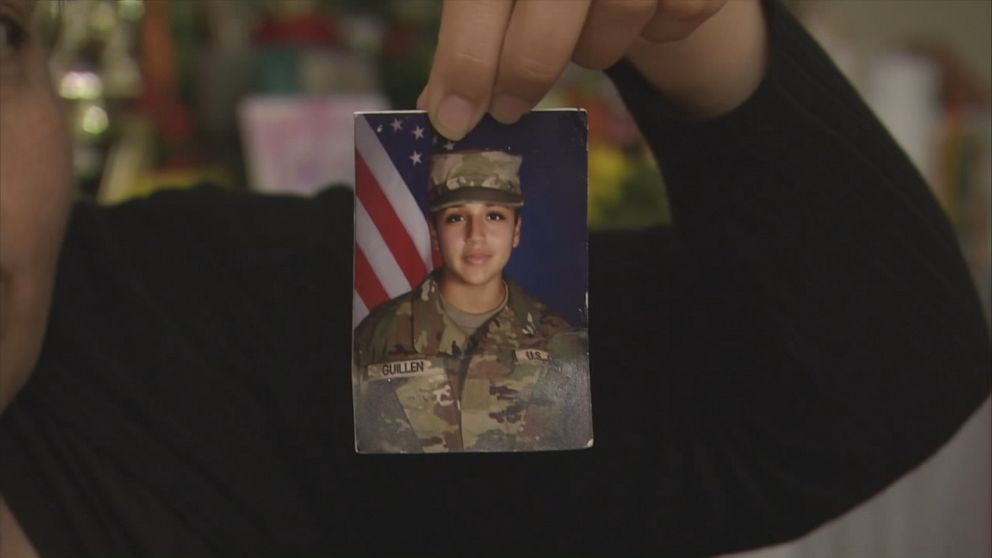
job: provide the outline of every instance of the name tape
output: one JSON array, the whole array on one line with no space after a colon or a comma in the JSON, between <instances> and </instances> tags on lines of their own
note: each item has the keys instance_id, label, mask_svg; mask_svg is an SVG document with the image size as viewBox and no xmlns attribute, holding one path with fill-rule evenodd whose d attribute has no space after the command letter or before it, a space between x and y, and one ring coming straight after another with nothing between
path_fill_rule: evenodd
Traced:
<instances>
[{"instance_id":1,"label":"name tape","mask_svg":"<svg viewBox=\"0 0 992 558\"><path fill-rule=\"evenodd\" d=\"M410 360L373 364L368 366L369 378L389 378L406 377L420 375L426 373L431 364L430 360L424 359L415 359Z\"/></svg>"}]
</instances>

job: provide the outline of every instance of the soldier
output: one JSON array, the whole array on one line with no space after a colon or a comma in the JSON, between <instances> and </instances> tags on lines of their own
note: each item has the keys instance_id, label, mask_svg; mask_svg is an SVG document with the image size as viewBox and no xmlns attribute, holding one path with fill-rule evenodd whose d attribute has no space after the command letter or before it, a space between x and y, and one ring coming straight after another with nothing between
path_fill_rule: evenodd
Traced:
<instances>
[{"instance_id":1,"label":"soldier","mask_svg":"<svg viewBox=\"0 0 992 558\"><path fill-rule=\"evenodd\" d=\"M362 452L506 451L587 447L592 441L585 335L526 292L502 272L519 241L522 221L519 211L524 202L519 177L522 157L499 151L475 150L441 154L432 158L428 200L430 237L444 264L414 289L374 309L355 330L354 363L356 446Z\"/></svg>"}]
</instances>

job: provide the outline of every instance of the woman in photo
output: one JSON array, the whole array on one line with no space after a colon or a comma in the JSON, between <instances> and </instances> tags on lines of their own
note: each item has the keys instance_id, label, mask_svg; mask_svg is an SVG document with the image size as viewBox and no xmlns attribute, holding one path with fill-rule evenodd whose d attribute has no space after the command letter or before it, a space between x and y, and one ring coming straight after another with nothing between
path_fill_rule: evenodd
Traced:
<instances>
[{"instance_id":1,"label":"woman in photo","mask_svg":"<svg viewBox=\"0 0 992 558\"><path fill-rule=\"evenodd\" d=\"M354 352L356 399L356 437L359 452L505 451L586 447L592 443L585 336L506 276L504 269L521 238L523 196L518 173L523 157L501 151L475 150L439 154L432 158L428 201L430 238L443 263L415 289L375 308L356 329Z\"/></svg>"}]
</instances>

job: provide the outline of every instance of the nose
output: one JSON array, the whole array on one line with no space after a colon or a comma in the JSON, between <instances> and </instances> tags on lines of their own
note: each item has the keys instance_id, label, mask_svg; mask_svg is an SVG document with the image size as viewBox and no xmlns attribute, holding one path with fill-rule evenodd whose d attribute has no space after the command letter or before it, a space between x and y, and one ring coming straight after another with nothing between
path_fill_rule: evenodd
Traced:
<instances>
[{"instance_id":1,"label":"nose","mask_svg":"<svg viewBox=\"0 0 992 558\"><path fill-rule=\"evenodd\" d=\"M484 225L483 220L472 217L467 219L466 228L466 240L481 240L484 236Z\"/></svg>"}]
</instances>

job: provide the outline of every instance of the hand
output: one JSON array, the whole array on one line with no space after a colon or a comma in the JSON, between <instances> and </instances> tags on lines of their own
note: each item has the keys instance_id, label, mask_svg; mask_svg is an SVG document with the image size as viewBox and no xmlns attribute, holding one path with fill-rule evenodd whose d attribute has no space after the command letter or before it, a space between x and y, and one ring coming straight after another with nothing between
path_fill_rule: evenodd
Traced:
<instances>
[{"instance_id":1,"label":"hand","mask_svg":"<svg viewBox=\"0 0 992 558\"><path fill-rule=\"evenodd\" d=\"M764 68L764 22L758 0L544 0L445 0L437 50L428 83L418 101L418 108L429 110L433 124L446 138L461 139L488 110L499 122L513 123L540 101L571 61L588 68L604 69L626 56L656 87L689 113L700 115L726 109L729 102L740 103L757 86ZM741 74L746 74L746 86L729 86L722 81L741 82Z\"/></svg>"}]
</instances>

